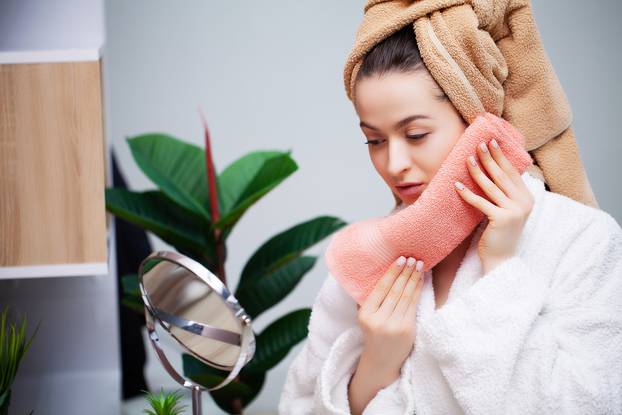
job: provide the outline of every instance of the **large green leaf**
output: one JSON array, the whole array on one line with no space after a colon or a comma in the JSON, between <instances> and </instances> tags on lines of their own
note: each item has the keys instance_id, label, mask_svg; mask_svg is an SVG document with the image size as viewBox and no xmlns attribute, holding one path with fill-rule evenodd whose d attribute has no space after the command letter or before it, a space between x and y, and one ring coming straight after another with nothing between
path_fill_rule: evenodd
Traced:
<instances>
[{"instance_id":1,"label":"large green leaf","mask_svg":"<svg viewBox=\"0 0 622 415\"><path fill-rule=\"evenodd\" d=\"M121 280L123 296L121 300L121 303L133 310L141 314L145 313L144 312L144 305L140 291L139 286L138 275L134 273L132 274L128 274L121 277Z\"/></svg>"},{"instance_id":2,"label":"large green leaf","mask_svg":"<svg viewBox=\"0 0 622 415\"><path fill-rule=\"evenodd\" d=\"M8 410L10 403L11 393L11 389L4 390L6 391L0 393L0 414L4 415L5 414L9 415L8 414Z\"/></svg>"},{"instance_id":3,"label":"large green leaf","mask_svg":"<svg viewBox=\"0 0 622 415\"><path fill-rule=\"evenodd\" d=\"M250 281L235 292L235 296L247 313L254 319L261 313L270 308L282 300L293 290L303 277L314 265L317 257L303 256L294 259L283 266L268 274Z\"/></svg>"},{"instance_id":4,"label":"large green leaf","mask_svg":"<svg viewBox=\"0 0 622 415\"><path fill-rule=\"evenodd\" d=\"M201 215L211 221L209 206L209 197L207 185L205 159L205 153L204 149L171 136L160 133L149 133L140 135L127 139L135 160L143 172L170 198L186 208Z\"/></svg>"},{"instance_id":5,"label":"large green leaf","mask_svg":"<svg viewBox=\"0 0 622 415\"><path fill-rule=\"evenodd\" d=\"M266 151L259 151L248 154L229 165L219 176L219 187L220 191L219 198L222 204L223 210L222 217L212 226L216 228L231 228L249 207L299 168L296 163L290 156L290 152Z\"/></svg>"},{"instance_id":6,"label":"large green leaf","mask_svg":"<svg viewBox=\"0 0 622 415\"><path fill-rule=\"evenodd\" d=\"M144 304L142 300L142 298L129 295L126 294L121 300L121 304L140 314L141 315L143 315L145 311Z\"/></svg>"},{"instance_id":7,"label":"large green leaf","mask_svg":"<svg viewBox=\"0 0 622 415\"><path fill-rule=\"evenodd\" d=\"M311 311L309 308L305 308L293 311L283 316L272 323L261 332L256 338L256 350L254 356L245 367L244 370L251 373L262 373L267 371L274 367L285 357L292 347L304 339L308 334L308 327Z\"/></svg>"},{"instance_id":8,"label":"large green leaf","mask_svg":"<svg viewBox=\"0 0 622 415\"><path fill-rule=\"evenodd\" d=\"M213 263L216 263L215 247L213 236L210 230L210 223L204 218L180 206L160 191L135 192L119 188L106 188L106 208L115 215L155 234L166 242L185 252L191 253L193 258L197 259L201 258Z\"/></svg>"},{"instance_id":9,"label":"large green leaf","mask_svg":"<svg viewBox=\"0 0 622 415\"><path fill-rule=\"evenodd\" d=\"M251 281L273 272L277 269L300 255L306 249L317 243L337 230L347 224L347 223L338 218L330 216L320 216L292 227L274 236L257 249L245 265L240 278L239 289L245 284Z\"/></svg>"},{"instance_id":10,"label":"large green leaf","mask_svg":"<svg viewBox=\"0 0 622 415\"><path fill-rule=\"evenodd\" d=\"M265 378L265 373L246 373L243 368L239 375L227 385L220 389L214 391L210 391L211 396L219 407L228 413L235 413L232 403L235 399L240 399L243 407L246 407L258 394L262 389ZM184 375L192 380L206 387L212 387L218 384L227 377L228 372L216 369L201 362L189 354L183 354L182 357Z\"/></svg>"},{"instance_id":11,"label":"large green leaf","mask_svg":"<svg viewBox=\"0 0 622 415\"><path fill-rule=\"evenodd\" d=\"M140 291L138 278L138 274L134 273L130 273L132 274L127 274L121 277L122 289L123 293L128 294L134 294L140 296Z\"/></svg>"}]
</instances>

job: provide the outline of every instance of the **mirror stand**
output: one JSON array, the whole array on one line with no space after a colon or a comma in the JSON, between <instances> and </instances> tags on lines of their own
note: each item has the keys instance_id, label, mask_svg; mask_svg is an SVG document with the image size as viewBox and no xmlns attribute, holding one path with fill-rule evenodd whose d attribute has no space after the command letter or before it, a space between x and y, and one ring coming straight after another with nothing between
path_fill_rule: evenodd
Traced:
<instances>
[{"instance_id":1,"label":"mirror stand","mask_svg":"<svg viewBox=\"0 0 622 415\"><path fill-rule=\"evenodd\" d=\"M195 415L201 415L202 413L202 403L201 399L202 399L201 395L202 391L200 387L196 386L195 385L192 389L192 414Z\"/></svg>"},{"instance_id":2,"label":"mirror stand","mask_svg":"<svg viewBox=\"0 0 622 415\"><path fill-rule=\"evenodd\" d=\"M251 324L251 319L235 298L218 278L201 264L186 256L171 251L156 251L143 260L139 268L139 286L145 309L145 319L150 341L160 362L172 378L182 386L191 390L192 408L193 415L202 415L202 392L217 390L229 384L252 358L255 351L255 339ZM202 363L221 370L228 370L229 374L215 386L205 387L185 378L173 367L160 345L160 338L155 330L158 325L187 352Z\"/></svg>"}]
</instances>

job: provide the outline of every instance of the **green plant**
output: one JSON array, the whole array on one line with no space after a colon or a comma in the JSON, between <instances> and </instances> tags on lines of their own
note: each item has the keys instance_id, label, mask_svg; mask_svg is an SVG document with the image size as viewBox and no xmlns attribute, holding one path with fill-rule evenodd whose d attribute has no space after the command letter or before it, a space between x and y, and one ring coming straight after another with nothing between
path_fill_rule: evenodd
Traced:
<instances>
[{"instance_id":1,"label":"green plant","mask_svg":"<svg viewBox=\"0 0 622 415\"><path fill-rule=\"evenodd\" d=\"M26 335L27 324L27 318L25 315L20 323L13 321L9 321L8 316L9 308L5 307L0 317L0 415L7 415L11 396L11 386L16 376L21 361L28 350L38 330L39 325L28 339Z\"/></svg>"},{"instance_id":2,"label":"green plant","mask_svg":"<svg viewBox=\"0 0 622 415\"><path fill-rule=\"evenodd\" d=\"M183 409L187 406L181 404L180 400L183 396L182 391L168 392L165 393L161 388L160 394L155 394L148 391L144 391L146 398L152 408L143 410L143 412L149 415L179 415L183 413Z\"/></svg>"},{"instance_id":3,"label":"green plant","mask_svg":"<svg viewBox=\"0 0 622 415\"><path fill-rule=\"evenodd\" d=\"M228 287L224 266L227 256L226 240L239 220L250 207L299 168L290 155L292 151L254 151L236 160L218 174L212 160L209 133L204 120L205 150L166 134L154 133L126 138L135 161L141 169L156 185L159 189L140 192L112 188L106 189L106 207L112 213L153 233L182 253L198 261L220 278ZM333 216L319 216L288 228L270 238L254 252L244 266L235 290L230 289L251 318L255 319L287 296L315 264L318 257L303 255L304 251L347 224ZM300 308L272 321L261 333L256 334L256 351L254 357L230 384L210 394L220 408L231 413L240 413L261 391L267 372L281 361L296 344L306 338L310 312L310 308ZM213 386L225 378L227 373L203 364L190 355L182 355L185 375L204 386ZM124 304L142 313L143 309L136 274L123 276Z\"/></svg>"}]
</instances>

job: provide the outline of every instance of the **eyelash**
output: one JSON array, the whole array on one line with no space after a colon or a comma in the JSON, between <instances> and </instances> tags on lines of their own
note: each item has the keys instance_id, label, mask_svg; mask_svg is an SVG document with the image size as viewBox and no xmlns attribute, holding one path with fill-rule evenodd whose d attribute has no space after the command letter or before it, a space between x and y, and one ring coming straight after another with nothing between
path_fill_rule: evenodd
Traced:
<instances>
[{"instance_id":1,"label":"eyelash","mask_svg":"<svg viewBox=\"0 0 622 415\"><path fill-rule=\"evenodd\" d=\"M409 135L405 136L410 139L417 140L423 139L424 137L428 135L428 133L423 133L425 134ZM381 143L377 142L381 140L369 140L365 142L364 143L364 144L369 145L378 145Z\"/></svg>"}]
</instances>

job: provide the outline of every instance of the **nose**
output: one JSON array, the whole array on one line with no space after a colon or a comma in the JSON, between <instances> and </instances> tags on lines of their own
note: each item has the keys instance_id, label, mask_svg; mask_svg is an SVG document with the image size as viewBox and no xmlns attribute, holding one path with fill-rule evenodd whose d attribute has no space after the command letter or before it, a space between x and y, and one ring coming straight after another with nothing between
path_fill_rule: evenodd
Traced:
<instances>
[{"instance_id":1,"label":"nose","mask_svg":"<svg viewBox=\"0 0 622 415\"><path fill-rule=\"evenodd\" d=\"M408 145L404 139L396 138L392 140L388 140L389 155L388 166L388 173L395 177L401 176L403 172L407 171L411 166L412 163Z\"/></svg>"}]
</instances>

